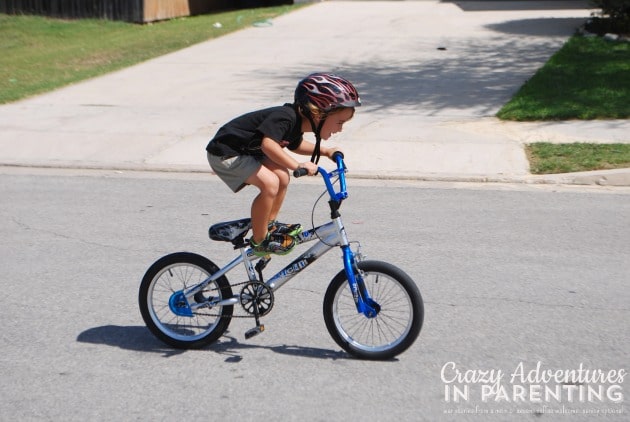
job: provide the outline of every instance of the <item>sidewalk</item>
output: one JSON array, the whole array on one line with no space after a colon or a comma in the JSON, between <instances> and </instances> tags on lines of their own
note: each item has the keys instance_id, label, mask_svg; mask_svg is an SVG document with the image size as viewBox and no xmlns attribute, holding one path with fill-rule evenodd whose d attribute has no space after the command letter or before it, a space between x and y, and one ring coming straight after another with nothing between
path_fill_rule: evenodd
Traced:
<instances>
[{"instance_id":1,"label":"sidewalk","mask_svg":"<svg viewBox=\"0 0 630 422\"><path fill-rule=\"evenodd\" d=\"M630 142L630 121L605 121L534 123L502 122L492 116L559 47L590 14L585 2L567 1L487 2L381 1L321 2L276 19L271 26L253 27L167 55L108 75L13 104L0 106L0 165L188 171L209 171L203 148L221 124L235 116L251 110L291 101L296 81L312 71L334 71L357 83L364 104L346 128L329 142L343 147L353 177L431 180L630 185L630 170L551 176L530 176L522 143L538 141Z\"/></svg>"}]
</instances>

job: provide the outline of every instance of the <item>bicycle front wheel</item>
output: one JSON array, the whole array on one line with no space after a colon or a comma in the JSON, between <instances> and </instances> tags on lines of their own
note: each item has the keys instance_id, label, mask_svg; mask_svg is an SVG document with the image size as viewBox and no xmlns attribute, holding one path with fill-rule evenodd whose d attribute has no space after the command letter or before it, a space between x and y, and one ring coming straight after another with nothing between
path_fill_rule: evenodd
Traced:
<instances>
[{"instance_id":1,"label":"bicycle front wheel","mask_svg":"<svg viewBox=\"0 0 630 422\"><path fill-rule=\"evenodd\" d=\"M363 261L356 264L360 273L355 276L361 278L372 300L378 304L378 314L371 319L358 311L344 270L338 273L329 285L324 298L323 314L328 331L337 344L353 356L364 359L391 359L409 348L417 338L422 327L424 312L422 297L415 283L405 272L390 264L379 261Z\"/></svg>"},{"instance_id":2,"label":"bicycle front wheel","mask_svg":"<svg viewBox=\"0 0 630 422\"><path fill-rule=\"evenodd\" d=\"M234 306L201 307L198 311L192 311L182 292L201 283L218 270L217 266L205 257L193 253L177 252L166 256L158 260L148 269L141 282L139 293L139 306L143 320L153 334L168 345L178 348L198 348L216 341L226 330L230 322ZM196 294L194 299L195 303L203 303L216 299L220 300L232 297L232 292L228 280L223 276L206 286L203 291Z\"/></svg>"}]
</instances>

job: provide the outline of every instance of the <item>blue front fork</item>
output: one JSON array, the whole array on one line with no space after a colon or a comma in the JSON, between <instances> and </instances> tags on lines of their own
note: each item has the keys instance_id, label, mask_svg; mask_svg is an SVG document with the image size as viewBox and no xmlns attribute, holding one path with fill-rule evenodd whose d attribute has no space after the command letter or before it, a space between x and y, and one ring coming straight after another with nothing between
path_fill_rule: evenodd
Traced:
<instances>
[{"instance_id":1,"label":"blue front fork","mask_svg":"<svg viewBox=\"0 0 630 422\"><path fill-rule=\"evenodd\" d=\"M343 253L344 267L351 291L359 313L363 314L368 318L374 318L378 315L380 308L378 304L370 297L362 277L356 266L354 255L351 250L349 245L341 246Z\"/></svg>"}]
</instances>

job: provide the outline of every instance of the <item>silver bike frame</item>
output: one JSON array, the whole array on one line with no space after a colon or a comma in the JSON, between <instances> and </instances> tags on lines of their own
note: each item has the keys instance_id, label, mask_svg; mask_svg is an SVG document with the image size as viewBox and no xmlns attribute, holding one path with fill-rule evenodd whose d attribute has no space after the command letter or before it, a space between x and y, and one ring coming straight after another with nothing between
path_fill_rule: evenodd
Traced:
<instances>
[{"instance_id":1,"label":"silver bike frame","mask_svg":"<svg viewBox=\"0 0 630 422\"><path fill-rule=\"evenodd\" d=\"M297 243L300 244L319 239L319 241L265 283L274 291L278 289L307 267L334 247L348 244L344 229L339 217L336 221L332 221L313 230L302 232L296 239Z\"/></svg>"},{"instance_id":2,"label":"silver bike frame","mask_svg":"<svg viewBox=\"0 0 630 422\"><path fill-rule=\"evenodd\" d=\"M295 238L298 245L316 240L320 240L318 242L265 282L274 292L334 247L349 247L349 242L341 218L337 217L328 223L311 230L304 231ZM251 248L240 248L241 254L224 267L199 284L183 292L190 304L191 309L208 306L208 304L195 304L192 299L195 294L202 290L209 284L223 276L242 263L244 263L250 281L257 281L257 276L253 262L263 258L254 255ZM237 304L239 300L238 294L232 297L208 303L212 306L223 306Z\"/></svg>"}]
</instances>

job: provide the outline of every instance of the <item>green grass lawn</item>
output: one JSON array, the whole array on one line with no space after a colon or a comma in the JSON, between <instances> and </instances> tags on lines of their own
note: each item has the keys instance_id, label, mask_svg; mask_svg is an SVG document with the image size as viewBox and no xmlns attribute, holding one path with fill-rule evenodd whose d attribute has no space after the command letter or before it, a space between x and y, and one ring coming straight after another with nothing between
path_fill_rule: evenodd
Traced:
<instances>
[{"instance_id":1,"label":"green grass lawn","mask_svg":"<svg viewBox=\"0 0 630 422\"><path fill-rule=\"evenodd\" d=\"M11 16L0 14L0 104L14 101L135 64L254 24L304 6L303 4L241 10L171 20L147 25L101 20L63 20L32 16Z\"/></svg>"},{"instance_id":2,"label":"green grass lawn","mask_svg":"<svg viewBox=\"0 0 630 422\"><path fill-rule=\"evenodd\" d=\"M585 119L630 119L630 43L612 42L596 37L574 36L537 72L497 114L499 118L507 120L524 121ZM622 168L630 168L630 144L620 144L570 143L566 144L536 143L525 146L532 174L550 174Z\"/></svg>"},{"instance_id":3,"label":"green grass lawn","mask_svg":"<svg viewBox=\"0 0 630 422\"><path fill-rule=\"evenodd\" d=\"M501 119L518 121L584 119L621 119L630 118L630 42L612 42L596 37L584 37L575 35L530 79L526 82L512 99L496 114Z\"/></svg>"},{"instance_id":4,"label":"green grass lawn","mask_svg":"<svg viewBox=\"0 0 630 422\"><path fill-rule=\"evenodd\" d=\"M526 150L530 163L530 170L532 174L547 174L564 173L621 168L630 168L630 144L604 144L582 143L561 144L543 143L534 143L527 145Z\"/></svg>"}]
</instances>

